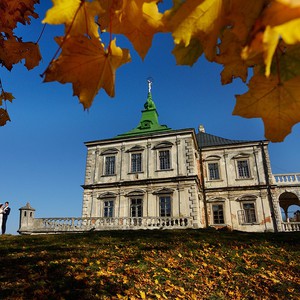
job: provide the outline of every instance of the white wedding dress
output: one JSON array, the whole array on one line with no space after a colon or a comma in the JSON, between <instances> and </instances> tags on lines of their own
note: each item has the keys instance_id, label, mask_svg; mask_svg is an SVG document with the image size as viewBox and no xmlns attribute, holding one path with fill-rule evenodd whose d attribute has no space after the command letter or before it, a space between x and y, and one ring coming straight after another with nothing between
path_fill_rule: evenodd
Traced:
<instances>
[{"instance_id":1,"label":"white wedding dress","mask_svg":"<svg viewBox=\"0 0 300 300\"><path fill-rule=\"evenodd\" d=\"M0 211L0 230L2 226L3 214L3 209L1 206Z\"/></svg>"}]
</instances>

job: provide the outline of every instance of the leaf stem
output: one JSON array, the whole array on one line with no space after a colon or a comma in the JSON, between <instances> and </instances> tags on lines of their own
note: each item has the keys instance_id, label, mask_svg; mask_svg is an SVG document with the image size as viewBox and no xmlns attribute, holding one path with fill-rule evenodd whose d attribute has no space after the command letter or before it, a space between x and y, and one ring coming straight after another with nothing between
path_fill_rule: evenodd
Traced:
<instances>
[{"instance_id":1,"label":"leaf stem","mask_svg":"<svg viewBox=\"0 0 300 300\"><path fill-rule=\"evenodd\" d=\"M54 55L48 65L44 72L39 76L43 77L49 68L50 66L57 56L59 52L62 48L71 30L77 15L82 6L84 5L85 1L86 0L81 0L81 2L75 13L71 23L69 27L67 32L65 34L62 41Z\"/></svg>"},{"instance_id":2,"label":"leaf stem","mask_svg":"<svg viewBox=\"0 0 300 300\"><path fill-rule=\"evenodd\" d=\"M111 49L112 33L112 7L110 7L110 12L109 19L110 17L109 26L109 33L110 31L109 38L108 53L109 54L111 54Z\"/></svg>"},{"instance_id":3,"label":"leaf stem","mask_svg":"<svg viewBox=\"0 0 300 300\"><path fill-rule=\"evenodd\" d=\"M280 70L280 65L278 55L278 48L277 46L275 53L275 57L277 72L278 84L279 86L282 82L281 83Z\"/></svg>"},{"instance_id":4,"label":"leaf stem","mask_svg":"<svg viewBox=\"0 0 300 300\"><path fill-rule=\"evenodd\" d=\"M44 24L44 25L40 34L36 42L34 43L37 44L38 44L44 32L45 28L47 24Z\"/></svg>"}]
</instances>

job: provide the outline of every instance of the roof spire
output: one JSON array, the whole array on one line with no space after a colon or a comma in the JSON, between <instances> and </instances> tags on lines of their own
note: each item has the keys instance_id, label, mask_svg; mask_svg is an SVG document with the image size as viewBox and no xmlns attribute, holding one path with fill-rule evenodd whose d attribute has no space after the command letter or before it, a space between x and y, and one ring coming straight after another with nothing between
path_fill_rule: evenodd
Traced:
<instances>
[{"instance_id":1,"label":"roof spire","mask_svg":"<svg viewBox=\"0 0 300 300\"><path fill-rule=\"evenodd\" d=\"M160 125L158 119L158 113L154 102L152 99L151 91L152 89L153 79L150 77L147 78L148 88L148 93L146 102L144 105L144 110L142 110L142 115L139 123L137 127L123 134L118 135L118 137L130 136L131 135L145 134L160 131L171 130L171 128L170 128L165 125Z\"/></svg>"}]
</instances>

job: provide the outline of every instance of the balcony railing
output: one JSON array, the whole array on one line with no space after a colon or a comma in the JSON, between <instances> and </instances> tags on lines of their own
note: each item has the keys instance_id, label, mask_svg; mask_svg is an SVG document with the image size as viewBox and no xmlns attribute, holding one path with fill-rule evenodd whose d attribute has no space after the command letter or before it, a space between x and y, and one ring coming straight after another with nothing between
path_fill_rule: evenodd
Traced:
<instances>
[{"instance_id":1,"label":"balcony railing","mask_svg":"<svg viewBox=\"0 0 300 300\"><path fill-rule=\"evenodd\" d=\"M283 222L281 223L282 225L282 230L283 232L287 232L300 231L300 222Z\"/></svg>"},{"instance_id":2,"label":"balcony railing","mask_svg":"<svg viewBox=\"0 0 300 300\"><path fill-rule=\"evenodd\" d=\"M289 174L275 174L273 175L276 183L279 185L299 184L300 184L300 174L298 173L291 173Z\"/></svg>"},{"instance_id":3,"label":"balcony railing","mask_svg":"<svg viewBox=\"0 0 300 300\"><path fill-rule=\"evenodd\" d=\"M193 228L192 217L141 217L133 218L129 217L119 218L108 217L110 218L96 217L90 217L88 218L39 218L33 219L32 226L29 224L20 228L17 232L29 234L34 233L49 233L78 232L110 230L143 229L172 229Z\"/></svg>"}]
</instances>

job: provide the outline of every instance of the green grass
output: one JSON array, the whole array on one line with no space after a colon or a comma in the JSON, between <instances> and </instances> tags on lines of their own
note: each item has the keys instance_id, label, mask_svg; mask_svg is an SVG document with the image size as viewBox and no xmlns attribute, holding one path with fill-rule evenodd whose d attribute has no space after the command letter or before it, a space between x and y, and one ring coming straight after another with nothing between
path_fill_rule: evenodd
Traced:
<instances>
[{"instance_id":1,"label":"green grass","mask_svg":"<svg viewBox=\"0 0 300 300\"><path fill-rule=\"evenodd\" d=\"M210 230L184 230L182 231L130 231L96 232L81 234L46 235L32 236L1 236L0 251L0 299L153 299L300 299L300 233L259 233L221 232Z\"/></svg>"}]
</instances>

